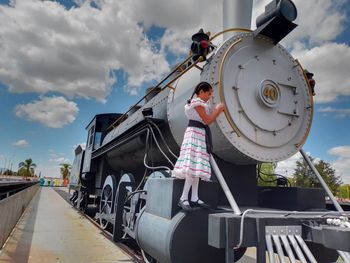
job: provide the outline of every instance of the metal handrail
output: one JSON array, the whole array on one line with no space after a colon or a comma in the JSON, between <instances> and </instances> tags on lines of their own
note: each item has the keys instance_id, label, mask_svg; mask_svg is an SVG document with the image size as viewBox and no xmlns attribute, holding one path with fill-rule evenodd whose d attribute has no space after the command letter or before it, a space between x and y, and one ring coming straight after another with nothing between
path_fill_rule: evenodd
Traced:
<instances>
[{"instance_id":1,"label":"metal handrail","mask_svg":"<svg viewBox=\"0 0 350 263\"><path fill-rule=\"evenodd\" d=\"M219 183L222 188L227 199L234 213L234 214L239 215L243 214L242 213L229 188L218 166L213 156L211 154L210 156L210 162L214 172L217 178Z\"/></svg>"},{"instance_id":2,"label":"metal handrail","mask_svg":"<svg viewBox=\"0 0 350 263\"><path fill-rule=\"evenodd\" d=\"M0 184L0 200L6 199L7 198L12 195L25 189L35 184L40 183L38 182L25 182L20 181L16 182L11 182ZM6 189L6 188L10 188L11 189Z\"/></svg>"},{"instance_id":3,"label":"metal handrail","mask_svg":"<svg viewBox=\"0 0 350 263\"><path fill-rule=\"evenodd\" d=\"M311 169L318 179L324 189L335 207L337 211L341 212L345 212L339 204L332 192L330 190L328 186L311 161L303 149L300 149L300 152L307 163Z\"/></svg>"}]
</instances>

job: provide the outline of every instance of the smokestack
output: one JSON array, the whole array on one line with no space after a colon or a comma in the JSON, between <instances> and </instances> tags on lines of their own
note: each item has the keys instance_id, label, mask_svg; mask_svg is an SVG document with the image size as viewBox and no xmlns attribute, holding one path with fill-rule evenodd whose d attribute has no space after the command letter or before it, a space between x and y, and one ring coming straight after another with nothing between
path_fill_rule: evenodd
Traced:
<instances>
[{"instance_id":1,"label":"smokestack","mask_svg":"<svg viewBox=\"0 0 350 263\"><path fill-rule=\"evenodd\" d=\"M223 30L225 30L231 28L240 28L251 29L251 24L252 10L253 0L223 0Z\"/></svg>"}]
</instances>

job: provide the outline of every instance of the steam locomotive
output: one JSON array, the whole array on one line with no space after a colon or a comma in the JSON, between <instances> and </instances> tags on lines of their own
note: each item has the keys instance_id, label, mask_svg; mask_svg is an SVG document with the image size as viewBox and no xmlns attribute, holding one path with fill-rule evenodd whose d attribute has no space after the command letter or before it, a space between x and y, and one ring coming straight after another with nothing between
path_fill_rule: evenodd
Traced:
<instances>
[{"instance_id":1,"label":"steam locomotive","mask_svg":"<svg viewBox=\"0 0 350 263\"><path fill-rule=\"evenodd\" d=\"M190 55L178 65L156 86L148 89L145 96L125 113L97 114L86 127L88 133L86 149L78 146L75 151L75 158L70 177L70 188L75 190L71 198L72 204L87 214L98 220L102 228L111 233L115 241L121 242L133 240L141 249L145 262L178 263L203 262L236 262L242 257L248 247L256 247L257 262L266 262L266 250L271 263L277 254L283 263L286 255L293 263L297 258L302 262L334 262L339 255L350 262L350 229L346 227L349 215L340 212L332 212L325 209L325 189L309 189L294 187L261 187L257 185L257 165L266 162L276 162L287 159L300 150L308 136L313 116L313 79L279 42L295 28L296 8L290 0L273 0L265 9L265 13L257 18L257 30L239 29L227 29L212 37L202 31L193 35ZM171 171L176 160L187 123L183 108L195 85L201 81L209 82L213 87L212 106L223 102L226 109L211 126L213 141L213 154L211 158L213 173L211 182L200 182L199 195L212 208L196 210L188 214L176 205L183 189L183 180L171 178Z\"/></svg>"}]
</instances>

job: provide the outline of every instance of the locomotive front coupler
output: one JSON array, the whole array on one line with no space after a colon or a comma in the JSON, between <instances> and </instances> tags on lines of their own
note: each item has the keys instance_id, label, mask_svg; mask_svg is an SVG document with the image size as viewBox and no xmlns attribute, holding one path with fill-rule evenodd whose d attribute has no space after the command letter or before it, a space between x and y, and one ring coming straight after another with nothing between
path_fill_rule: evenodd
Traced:
<instances>
[{"instance_id":1,"label":"locomotive front coupler","mask_svg":"<svg viewBox=\"0 0 350 263\"><path fill-rule=\"evenodd\" d=\"M266 263L266 251L275 253L292 258L295 256L288 253L293 253L291 247L293 247L293 251L301 250L301 256L306 256L310 252L316 261L313 262L335 262L339 255L350 252L350 229L346 223L341 224L339 221L346 222L350 216L350 213L328 212L302 212L270 210L262 210L246 209L242 208L243 214L239 215L232 213L209 214L208 231L208 244L216 248L226 250L226 262L234 262L234 257L235 253L239 248L250 247L256 247L256 256L257 262Z\"/></svg>"}]
</instances>

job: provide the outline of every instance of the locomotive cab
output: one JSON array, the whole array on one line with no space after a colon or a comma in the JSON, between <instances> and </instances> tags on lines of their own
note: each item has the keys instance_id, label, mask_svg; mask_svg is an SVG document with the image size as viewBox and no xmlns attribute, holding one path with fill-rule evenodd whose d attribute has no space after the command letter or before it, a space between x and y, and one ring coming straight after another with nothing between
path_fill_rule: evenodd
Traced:
<instances>
[{"instance_id":1,"label":"locomotive cab","mask_svg":"<svg viewBox=\"0 0 350 263\"><path fill-rule=\"evenodd\" d=\"M96 172L91 161L91 155L93 151L99 149L101 145L104 138L108 132L108 128L123 114L109 113L106 114L99 114L95 116L87 126L86 129L88 132L88 136L86 144L85 155L82 173L84 179L84 174L92 173Z\"/></svg>"},{"instance_id":2,"label":"locomotive cab","mask_svg":"<svg viewBox=\"0 0 350 263\"><path fill-rule=\"evenodd\" d=\"M87 126L88 135L85 150L79 145L75 150L75 156L71 172L69 188L76 191L71 198L72 204L84 210L86 209L89 202L89 198L90 194L97 196L101 188L101 182L105 179L99 171L100 164L100 160L91 160L92 152L100 148L104 138L109 131L108 128L119 119L122 114L112 113L108 113L106 114L99 114L94 117ZM100 180L96 180L97 177Z\"/></svg>"}]
</instances>

